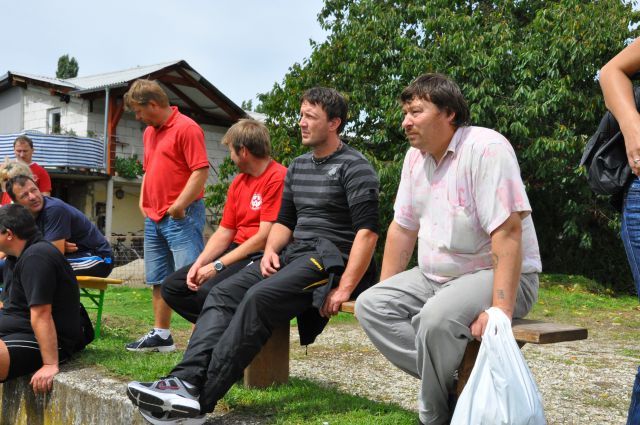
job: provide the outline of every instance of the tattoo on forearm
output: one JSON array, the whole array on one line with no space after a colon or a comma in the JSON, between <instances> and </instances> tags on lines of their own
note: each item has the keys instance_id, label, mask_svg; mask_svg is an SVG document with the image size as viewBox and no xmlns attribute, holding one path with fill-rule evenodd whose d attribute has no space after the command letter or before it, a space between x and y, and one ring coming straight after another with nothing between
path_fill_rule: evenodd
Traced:
<instances>
[{"instance_id":1,"label":"tattoo on forearm","mask_svg":"<svg viewBox=\"0 0 640 425\"><path fill-rule=\"evenodd\" d=\"M501 300L504 300L505 298L504 290L500 289L499 288L496 292L497 298Z\"/></svg>"},{"instance_id":2,"label":"tattoo on forearm","mask_svg":"<svg viewBox=\"0 0 640 425\"><path fill-rule=\"evenodd\" d=\"M493 253L492 254L492 261L494 269L497 268L498 264L498 258L497 254Z\"/></svg>"}]
</instances>

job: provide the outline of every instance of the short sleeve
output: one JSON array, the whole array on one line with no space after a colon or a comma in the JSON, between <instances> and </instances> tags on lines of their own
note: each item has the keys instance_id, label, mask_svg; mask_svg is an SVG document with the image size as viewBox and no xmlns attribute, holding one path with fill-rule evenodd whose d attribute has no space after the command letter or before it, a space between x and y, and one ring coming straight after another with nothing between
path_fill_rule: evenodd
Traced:
<instances>
[{"instance_id":1,"label":"short sleeve","mask_svg":"<svg viewBox=\"0 0 640 425\"><path fill-rule=\"evenodd\" d=\"M284 181L280 175L273 175L274 181L268 183L263 191L262 204L260 214L260 222L273 222L277 219L281 204Z\"/></svg>"},{"instance_id":2,"label":"short sleeve","mask_svg":"<svg viewBox=\"0 0 640 425\"><path fill-rule=\"evenodd\" d=\"M187 163L190 170L194 171L201 168L208 167L208 161L203 131L201 127L195 124L184 127L182 131L182 149Z\"/></svg>"},{"instance_id":3,"label":"short sleeve","mask_svg":"<svg viewBox=\"0 0 640 425\"><path fill-rule=\"evenodd\" d=\"M36 163L31 163L30 168L36 179L36 183L38 188L41 192L45 192L50 193L52 188L51 180L49 175L47 171L42 167Z\"/></svg>"},{"instance_id":4,"label":"short sleeve","mask_svg":"<svg viewBox=\"0 0 640 425\"><path fill-rule=\"evenodd\" d=\"M20 279L25 292L27 303L29 307L36 305L52 304L56 288L55 284L52 284L52 276L56 275L55 265L50 259L43 255L31 255L21 264L20 275Z\"/></svg>"},{"instance_id":5,"label":"short sleeve","mask_svg":"<svg viewBox=\"0 0 640 425\"><path fill-rule=\"evenodd\" d=\"M505 142L487 144L478 157L474 159L474 195L478 219L484 231L490 234L503 223L513 212L530 213L531 209L524 185L520 175L520 171L516 156L511 145Z\"/></svg>"}]
</instances>

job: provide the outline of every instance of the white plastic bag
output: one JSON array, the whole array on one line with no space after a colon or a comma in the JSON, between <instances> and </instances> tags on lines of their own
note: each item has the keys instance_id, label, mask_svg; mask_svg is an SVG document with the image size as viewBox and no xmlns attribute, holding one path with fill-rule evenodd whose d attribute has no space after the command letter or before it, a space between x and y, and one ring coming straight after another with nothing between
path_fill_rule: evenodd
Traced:
<instances>
[{"instance_id":1,"label":"white plastic bag","mask_svg":"<svg viewBox=\"0 0 640 425\"><path fill-rule=\"evenodd\" d=\"M500 308L493 307L486 310L489 317L475 365L457 403L451 425L546 425L541 398L535 382L512 333L510 320Z\"/></svg>"}]
</instances>

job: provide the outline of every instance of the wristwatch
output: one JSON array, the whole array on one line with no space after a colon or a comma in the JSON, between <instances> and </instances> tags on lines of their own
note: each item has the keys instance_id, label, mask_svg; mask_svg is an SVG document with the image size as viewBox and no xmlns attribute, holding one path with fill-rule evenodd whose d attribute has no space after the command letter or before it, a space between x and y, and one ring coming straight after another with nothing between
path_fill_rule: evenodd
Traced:
<instances>
[{"instance_id":1,"label":"wristwatch","mask_svg":"<svg viewBox=\"0 0 640 425\"><path fill-rule=\"evenodd\" d=\"M218 259L213 262L213 266L216 271L216 272L220 272L224 270L225 268L225 266L223 262L219 259Z\"/></svg>"}]
</instances>

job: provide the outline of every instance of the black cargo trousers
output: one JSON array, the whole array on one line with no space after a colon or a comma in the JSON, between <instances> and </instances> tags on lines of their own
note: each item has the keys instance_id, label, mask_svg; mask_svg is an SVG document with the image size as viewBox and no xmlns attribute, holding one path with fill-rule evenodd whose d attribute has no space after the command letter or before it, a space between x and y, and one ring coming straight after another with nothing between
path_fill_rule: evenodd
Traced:
<instances>
[{"instance_id":1,"label":"black cargo trousers","mask_svg":"<svg viewBox=\"0 0 640 425\"><path fill-rule=\"evenodd\" d=\"M276 273L266 278L261 275L260 264L257 260L240 271L214 286L208 294L183 359L170 374L191 383L200 389L201 412L211 412L218 401L241 376L243 372L267 341L275 327L288 324L291 319L311 308L314 303L314 290L326 295L328 291L329 273L324 264L336 266L336 256L341 257L340 251L326 239L318 238L313 240L295 241L289 244L280 255L281 269ZM316 306L318 303L318 296L316 291Z\"/></svg>"}]
</instances>

